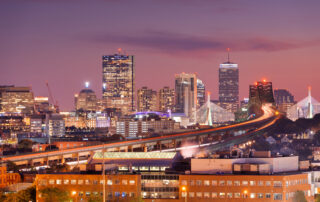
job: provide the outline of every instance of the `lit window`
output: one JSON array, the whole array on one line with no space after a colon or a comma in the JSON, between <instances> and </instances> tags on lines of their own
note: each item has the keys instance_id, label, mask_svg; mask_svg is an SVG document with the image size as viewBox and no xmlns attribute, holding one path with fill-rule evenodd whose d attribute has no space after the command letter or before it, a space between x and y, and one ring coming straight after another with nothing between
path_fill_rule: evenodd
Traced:
<instances>
[{"instance_id":1,"label":"lit window","mask_svg":"<svg viewBox=\"0 0 320 202\"><path fill-rule=\"evenodd\" d=\"M186 193L185 191L181 193L181 195L184 199L187 195L187 191Z\"/></svg>"},{"instance_id":2,"label":"lit window","mask_svg":"<svg viewBox=\"0 0 320 202\"><path fill-rule=\"evenodd\" d=\"M181 180L181 185L187 185L187 180Z\"/></svg>"},{"instance_id":3,"label":"lit window","mask_svg":"<svg viewBox=\"0 0 320 202\"><path fill-rule=\"evenodd\" d=\"M258 186L263 186L263 181L258 181Z\"/></svg>"},{"instance_id":4,"label":"lit window","mask_svg":"<svg viewBox=\"0 0 320 202\"><path fill-rule=\"evenodd\" d=\"M210 193L208 192L204 192L204 198L210 198Z\"/></svg>"},{"instance_id":5,"label":"lit window","mask_svg":"<svg viewBox=\"0 0 320 202\"><path fill-rule=\"evenodd\" d=\"M131 185L135 185L135 180L130 180L129 183Z\"/></svg>"},{"instance_id":6,"label":"lit window","mask_svg":"<svg viewBox=\"0 0 320 202\"><path fill-rule=\"evenodd\" d=\"M86 196L89 197L90 196L90 192L86 192Z\"/></svg>"},{"instance_id":7,"label":"lit window","mask_svg":"<svg viewBox=\"0 0 320 202\"><path fill-rule=\"evenodd\" d=\"M107 180L107 185L112 185L112 180Z\"/></svg>"},{"instance_id":8,"label":"lit window","mask_svg":"<svg viewBox=\"0 0 320 202\"><path fill-rule=\"evenodd\" d=\"M126 180L122 180L122 185L127 185L128 183L128 181Z\"/></svg>"},{"instance_id":9,"label":"lit window","mask_svg":"<svg viewBox=\"0 0 320 202\"><path fill-rule=\"evenodd\" d=\"M221 198L225 198L225 193L221 192L219 194L220 199Z\"/></svg>"},{"instance_id":10,"label":"lit window","mask_svg":"<svg viewBox=\"0 0 320 202\"><path fill-rule=\"evenodd\" d=\"M75 185L76 184L76 180L71 180L71 184Z\"/></svg>"},{"instance_id":11,"label":"lit window","mask_svg":"<svg viewBox=\"0 0 320 202\"><path fill-rule=\"evenodd\" d=\"M255 198L255 193L250 193L250 198Z\"/></svg>"},{"instance_id":12,"label":"lit window","mask_svg":"<svg viewBox=\"0 0 320 202\"><path fill-rule=\"evenodd\" d=\"M242 185L244 186L248 186L248 181L242 181Z\"/></svg>"},{"instance_id":13,"label":"lit window","mask_svg":"<svg viewBox=\"0 0 320 202\"><path fill-rule=\"evenodd\" d=\"M228 180L227 182L227 186L232 186L232 181Z\"/></svg>"},{"instance_id":14,"label":"lit window","mask_svg":"<svg viewBox=\"0 0 320 202\"><path fill-rule=\"evenodd\" d=\"M267 186L271 186L271 181L266 181L265 184Z\"/></svg>"},{"instance_id":15,"label":"lit window","mask_svg":"<svg viewBox=\"0 0 320 202\"><path fill-rule=\"evenodd\" d=\"M219 181L219 186L224 186L225 185L225 181L224 180L220 180L222 181Z\"/></svg>"},{"instance_id":16,"label":"lit window","mask_svg":"<svg viewBox=\"0 0 320 202\"><path fill-rule=\"evenodd\" d=\"M78 184L81 185L83 184L83 180L78 180Z\"/></svg>"},{"instance_id":17,"label":"lit window","mask_svg":"<svg viewBox=\"0 0 320 202\"><path fill-rule=\"evenodd\" d=\"M85 180L85 184L88 185L90 184L90 180Z\"/></svg>"},{"instance_id":18,"label":"lit window","mask_svg":"<svg viewBox=\"0 0 320 202\"><path fill-rule=\"evenodd\" d=\"M196 184L197 186L201 186L202 185L202 181L200 180L196 180Z\"/></svg>"},{"instance_id":19,"label":"lit window","mask_svg":"<svg viewBox=\"0 0 320 202\"><path fill-rule=\"evenodd\" d=\"M240 181L234 181L234 186L240 186Z\"/></svg>"},{"instance_id":20,"label":"lit window","mask_svg":"<svg viewBox=\"0 0 320 202\"><path fill-rule=\"evenodd\" d=\"M232 198L232 193L227 193L227 198Z\"/></svg>"},{"instance_id":21,"label":"lit window","mask_svg":"<svg viewBox=\"0 0 320 202\"><path fill-rule=\"evenodd\" d=\"M262 193L258 193L257 196L257 198L263 198L263 194Z\"/></svg>"},{"instance_id":22,"label":"lit window","mask_svg":"<svg viewBox=\"0 0 320 202\"><path fill-rule=\"evenodd\" d=\"M209 186L210 185L210 181L208 180L204 180L204 184L205 186Z\"/></svg>"},{"instance_id":23,"label":"lit window","mask_svg":"<svg viewBox=\"0 0 320 202\"><path fill-rule=\"evenodd\" d=\"M212 181L212 186L217 186L217 181L215 180Z\"/></svg>"},{"instance_id":24,"label":"lit window","mask_svg":"<svg viewBox=\"0 0 320 202\"><path fill-rule=\"evenodd\" d=\"M198 198L202 198L202 192L196 192L196 197Z\"/></svg>"},{"instance_id":25,"label":"lit window","mask_svg":"<svg viewBox=\"0 0 320 202\"><path fill-rule=\"evenodd\" d=\"M282 200L282 194L278 193L274 193L273 196L274 196L273 199L276 200Z\"/></svg>"},{"instance_id":26,"label":"lit window","mask_svg":"<svg viewBox=\"0 0 320 202\"><path fill-rule=\"evenodd\" d=\"M101 181L100 179L100 183L102 186L104 181L102 179Z\"/></svg>"},{"instance_id":27,"label":"lit window","mask_svg":"<svg viewBox=\"0 0 320 202\"><path fill-rule=\"evenodd\" d=\"M240 198L241 194L240 196L240 193L234 193L234 198Z\"/></svg>"},{"instance_id":28,"label":"lit window","mask_svg":"<svg viewBox=\"0 0 320 202\"><path fill-rule=\"evenodd\" d=\"M255 181L250 181L250 186L254 186L255 185Z\"/></svg>"},{"instance_id":29,"label":"lit window","mask_svg":"<svg viewBox=\"0 0 320 202\"><path fill-rule=\"evenodd\" d=\"M195 184L194 185L194 180L190 180L190 186L194 186Z\"/></svg>"},{"instance_id":30,"label":"lit window","mask_svg":"<svg viewBox=\"0 0 320 202\"><path fill-rule=\"evenodd\" d=\"M273 183L274 187L282 187L282 182L280 181L274 181Z\"/></svg>"},{"instance_id":31,"label":"lit window","mask_svg":"<svg viewBox=\"0 0 320 202\"><path fill-rule=\"evenodd\" d=\"M190 198L194 198L194 192L189 192L189 196Z\"/></svg>"},{"instance_id":32,"label":"lit window","mask_svg":"<svg viewBox=\"0 0 320 202\"><path fill-rule=\"evenodd\" d=\"M53 179L49 179L49 184L53 185L55 182L55 180Z\"/></svg>"},{"instance_id":33,"label":"lit window","mask_svg":"<svg viewBox=\"0 0 320 202\"><path fill-rule=\"evenodd\" d=\"M218 196L217 192L212 192L212 198L217 198Z\"/></svg>"},{"instance_id":34,"label":"lit window","mask_svg":"<svg viewBox=\"0 0 320 202\"><path fill-rule=\"evenodd\" d=\"M64 184L69 184L69 180L67 179L65 179L64 182Z\"/></svg>"}]
</instances>

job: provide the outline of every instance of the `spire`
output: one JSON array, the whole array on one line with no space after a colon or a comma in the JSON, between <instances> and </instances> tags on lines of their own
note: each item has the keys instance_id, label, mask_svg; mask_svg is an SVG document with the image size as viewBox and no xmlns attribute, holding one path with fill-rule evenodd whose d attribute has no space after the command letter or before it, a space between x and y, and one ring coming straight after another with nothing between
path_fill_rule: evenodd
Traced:
<instances>
[{"instance_id":1,"label":"spire","mask_svg":"<svg viewBox=\"0 0 320 202\"><path fill-rule=\"evenodd\" d=\"M313 119L313 108L312 103L311 90L311 86L309 86L308 89L308 105L307 118L311 119L312 117Z\"/></svg>"},{"instance_id":2,"label":"spire","mask_svg":"<svg viewBox=\"0 0 320 202\"><path fill-rule=\"evenodd\" d=\"M230 48L227 48L227 62L230 63Z\"/></svg>"},{"instance_id":3,"label":"spire","mask_svg":"<svg viewBox=\"0 0 320 202\"><path fill-rule=\"evenodd\" d=\"M211 109L211 108L210 94L211 94L208 90L207 101L207 113L206 120L205 124L211 126L212 126L212 122Z\"/></svg>"}]
</instances>

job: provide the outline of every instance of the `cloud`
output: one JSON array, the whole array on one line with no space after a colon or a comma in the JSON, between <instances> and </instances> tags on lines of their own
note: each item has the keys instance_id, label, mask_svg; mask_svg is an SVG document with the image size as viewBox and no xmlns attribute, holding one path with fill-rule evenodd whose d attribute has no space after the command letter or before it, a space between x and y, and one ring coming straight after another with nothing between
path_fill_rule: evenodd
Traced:
<instances>
[{"instance_id":1,"label":"cloud","mask_svg":"<svg viewBox=\"0 0 320 202\"><path fill-rule=\"evenodd\" d=\"M117 34L113 35L100 36L93 38L100 43L111 43L120 45L150 49L168 53L183 54L188 53L219 52L228 48L237 51L252 51L269 52L289 50L314 45L319 43L304 42L296 41L287 41L271 39L266 37L242 38L232 38L210 37L192 36L179 33L175 33L158 31L147 31L142 34L122 35Z\"/></svg>"}]
</instances>

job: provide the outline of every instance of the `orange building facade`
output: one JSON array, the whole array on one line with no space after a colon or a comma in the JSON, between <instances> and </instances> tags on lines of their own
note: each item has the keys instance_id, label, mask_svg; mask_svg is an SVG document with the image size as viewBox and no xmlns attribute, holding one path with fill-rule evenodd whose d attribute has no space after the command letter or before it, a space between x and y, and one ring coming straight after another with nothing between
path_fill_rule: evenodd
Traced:
<instances>
[{"instance_id":1,"label":"orange building facade","mask_svg":"<svg viewBox=\"0 0 320 202\"><path fill-rule=\"evenodd\" d=\"M178 180L176 185L176 178L171 181L163 178L163 182L158 181L149 187L145 183L141 178L142 175L105 175L106 185L106 198L109 200L130 201L131 199L141 197L145 202L184 201L192 202L211 201L231 201L229 202L238 201L259 201L263 202L272 201L293 201L294 194L298 191L303 191L308 201L313 202L314 198L311 194L311 186L308 182L308 174L300 174L270 175L177 175ZM74 201L87 201L92 196L103 196L103 175L59 174L44 174L42 175L37 175L35 182L37 191L37 201L41 202L44 200L41 196L40 190L46 187L56 187L68 192ZM159 195L165 195L161 192L166 190L167 198L159 198ZM153 195L148 189L154 187L156 191Z\"/></svg>"},{"instance_id":2,"label":"orange building facade","mask_svg":"<svg viewBox=\"0 0 320 202\"><path fill-rule=\"evenodd\" d=\"M1 166L0 169L0 188L3 188L9 185L15 184L21 182L21 178L19 174L17 173L7 173L7 170L5 166Z\"/></svg>"}]
</instances>

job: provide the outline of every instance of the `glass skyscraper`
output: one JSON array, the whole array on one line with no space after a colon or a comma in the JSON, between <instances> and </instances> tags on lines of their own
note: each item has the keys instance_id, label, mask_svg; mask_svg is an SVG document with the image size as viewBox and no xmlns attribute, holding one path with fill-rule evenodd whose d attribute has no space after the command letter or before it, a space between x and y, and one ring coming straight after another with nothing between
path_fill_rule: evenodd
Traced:
<instances>
[{"instance_id":1,"label":"glass skyscraper","mask_svg":"<svg viewBox=\"0 0 320 202\"><path fill-rule=\"evenodd\" d=\"M229 61L226 62L220 65L219 72L219 102L220 106L226 109L231 112L233 112L237 111L238 107L239 97L239 73L238 64L233 63Z\"/></svg>"},{"instance_id":2,"label":"glass skyscraper","mask_svg":"<svg viewBox=\"0 0 320 202\"><path fill-rule=\"evenodd\" d=\"M108 55L102 57L103 61L103 98L106 104L106 108L115 108L120 109L123 114L127 114L134 111L134 104L135 86L134 77L135 79L134 68L134 56L120 55L116 54L114 55Z\"/></svg>"}]
</instances>

